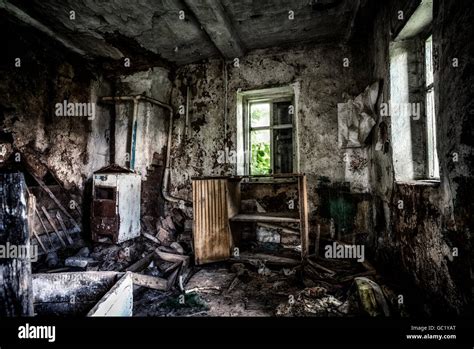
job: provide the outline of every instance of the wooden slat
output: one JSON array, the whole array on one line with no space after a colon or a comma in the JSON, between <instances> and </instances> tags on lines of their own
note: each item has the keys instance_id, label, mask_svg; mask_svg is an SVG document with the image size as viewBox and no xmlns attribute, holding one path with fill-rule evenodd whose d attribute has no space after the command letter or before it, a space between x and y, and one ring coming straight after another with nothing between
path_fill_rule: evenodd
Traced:
<instances>
[{"instance_id":1,"label":"wooden slat","mask_svg":"<svg viewBox=\"0 0 474 349\"><path fill-rule=\"evenodd\" d=\"M67 240L70 245L73 245L74 242L70 236L66 226L59 212L60 211L56 212L56 217Z\"/></svg>"},{"instance_id":2,"label":"wooden slat","mask_svg":"<svg viewBox=\"0 0 474 349\"><path fill-rule=\"evenodd\" d=\"M308 208L307 185L306 176L300 176L298 186L299 194L299 198L300 220L301 242L302 246L301 254L303 259L307 257L309 253L309 241L308 212Z\"/></svg>"},{"instance_id":3,"label":"wooden slat","mask_svg":"<svg viewBox=\"0 0 474 349\"><path fill-rule=\"evenodd\" d=\"M35 206L35 212L44 230L44 232L47 236L50 243L51 248L55 248L54 247L50 234L49 236L49 232L40 214L36 205Z\"/></svg>"},{"instance_id":4,"label":"wooden slat","mask_svg":"<svg viewBox=\"0 0 474 349\"><path fill-rule=\"evenodd\" d=\"M50 197L55 203L58 207L66 216L72 223L75 227L77 229L80 231L81 229L79 225L75 220L63 206L53 193L51 191L42 180L33 175L33 177L35 180L40 186Z\"/></svg>"},{"instance_id":5,"label":"wooden slat","mask_svg":"<svg viewBox=\"0 0 474 349\"><path fill-rule=\"evenodd\" d=\"M265 222L276 223L278 222L283 223L287 222L288 223L299 223L301 219L287 216L281 216L273 214L255 213L250 213L248 214L239 214L230 219L233 221L240 222Z\"/></svg>"},{"instance_id":6,"label":"wooden slat","mask_svg":"<svg viewBox=\"0 0 474 349\"><path fill-rule=\"evenodd\" d=\"M55 232L63 247L66 247L66 245L64 241L60 235L58 230L52 219L44 206L42 206L42 210L46 218L51 226Z\"/></svg>"}]
</instances>

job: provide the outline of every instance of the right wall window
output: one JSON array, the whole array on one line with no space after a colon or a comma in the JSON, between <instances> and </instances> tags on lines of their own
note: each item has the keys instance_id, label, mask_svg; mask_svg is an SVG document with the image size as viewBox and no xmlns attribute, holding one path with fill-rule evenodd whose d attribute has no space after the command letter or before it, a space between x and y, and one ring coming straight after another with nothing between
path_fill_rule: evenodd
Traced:
<instances>
[{"instance_id":1,"label":"right wall window","mask_svg":"<svg viewBox=\"0 0 474 349\"><path fill-rule=\"evenodd\" d=\"M433 63L433 45L432 36L429 36L425 43L425 76L426 106L427 136L427 153L428 157L427 161L428 167L428 172L430 179L439 179L439 167L436 142L436 124L435 105Z\"/></svg>"}]
</instances>

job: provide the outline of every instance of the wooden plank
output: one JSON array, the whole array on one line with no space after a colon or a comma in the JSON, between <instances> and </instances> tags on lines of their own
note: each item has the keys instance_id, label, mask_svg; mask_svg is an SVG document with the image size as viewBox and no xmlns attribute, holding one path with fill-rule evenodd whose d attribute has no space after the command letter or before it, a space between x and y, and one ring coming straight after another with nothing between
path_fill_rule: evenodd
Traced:
<instances>
[{"instance_id":1,"label":"wooden plank","mask_svg":"<svg viewBox=\"0 0 474 349\"><path fill-rule=\"evenodd\" d=\"M43 205L41 208L46 218L51 226L55 232L63 247L66 247L66 244L60 235L58 230L52 219Z\"/></svg>"},{"instance_id":2,"label":"wooden plank","mask_svg":"<svg viewBox=\"0 0 474 349\"><path fill-rule=\"evenodd\" d=\"M0 317L7 317L30 316L34 316L33 301L33 294L31 276L31 263L30 234L28 230L27 209L27 189L23 173L4 173L0 174L0 245L5 246L8 244L23 246L28 254L23 258L0 258Z\"/></svg>"},{"instance_id":3,"label":"wooden plank","mask_svg":"<svg viewBox=\"0 0 474 349\"><path fill-rule=\"evenodd\" d=\"M36 199L34 195L32 195L28 190L28 231L29 229L31 235L35 237L38 243L44 252L47 253L47 250L39 237L37 233L34 229L34 221L35 213Z\"/></svg>"},{"instance_id":4,"label":"wooden plank","mask_svg":"<svg viewBox=\"0 0 474 349\"><path fill-rule=\"evenodd\" d=\"M285 227L278 225L271 224L258 222L257 225L265 228L278 230L284 233L295 235L300 235L300 231L298 230L293 229Z\"/></svg>"},{"instance_id":5,"label":"wooden plank","mask_svg":"<svg viewBox=\"0 0 474 349\"><path fill-rule=\"evenodd\" d=\"M38 243L41 247L44 252L47 253L48 251L44 245L40 238L34 229L32 229L32 232Z\"/></svg>"},{"instance_id":6,"label":"wooden plank","mask_svg":"<svg viewBox=\"0 0 474 349\"><path fill-rule=\"evenodd\" d=\"M141 232L143 233L141 235L153 242L159 244L161 244L159 240L157 238L150 234L145 232Z\"/></svg>"},{"instance_id":7,"label":"wooden plank","mask_svg":"<svg viewBox=\"0 0 474 349\"><path fill-rule=\"evenodd\" d=\"M309 238L308 215L308 206L307 183L306 176L300 176L298 183L299 198L300 220L301 242L302 246L301 253L303 259L307 257L309 253Z\"/></svg>"},{"instance_id":8,"label":"wooden plank","mask_svg":"<svg viewBox=\"0 0 474 349\"><path fill-rule=\"evenodd\" d=\"M245 214L238 214L231 218L231 221L238 222L259 222L280 223L299 223L300 219L298 218L280 215L277 215L273 213L247 213Z\"/></svg>"},{"instance_id":9,"label":"wooden plank","mask_svg":"<svg viewBox=\"0 0 474 349\"><path fill-rule=\"evenodd\" d=\"M28 187L27 189L26 187L28 200L27 201L27 212L28 230L30 233L30 238L33 234L34 220L34 208L36 205L36 200L35 196L28 191Z\"/></svg>"},{"instance_id":10,"label":"wooden plank","mask_svg":"<svg viewBox=\"0 0 474 349\"><path fill-rule=\"evenodd\" d=\"M185 267L189 264L189 260L190 260L189 256L182 255L164 252L156 248L155 253L160 259L161 259L165 261L177 263L175 262L182 262Z\"/></svg>"},{"instance_id":11,"label":"wooden plank","mask_svg":"<svg viewBox=\"0 0 474 349\"><path fill-rule=\"evenodd\" d=\"M247 262L253 264L260 262L264 262L270 264L276 265L293 266L299 265L301 263L300 260L293 259L291 258L283 257L261 253L257 253L241 252L238 258L232 258L232 262L233 261Z\"/></svg>"},{"instance_id":12,"label":"wooden plank","mask_svg":"<svg viewBox=\"0 0 474 349\"><path fill-rule=\"evenodd\" d=\"M126 271L135 272L141 271L142 270L149 265L155 253L154 252L147 254L147 255L128 267L127 266Z\"/></svg>"},{"instance_id":13,"label":"wooden plank","mask_svg":"<svg viewBox=\"0 0 474 349\"><path fill-rule=\"evenodd\" d=\"M58 210L56 213L56 217L67 240L70 245L73 245L74 243L72 239L69 234L69 233L61 216Z\"/></svg>"},{"instance_id":14,"label":"wooden plank","mask_svg":"<svg viewBox=\"0 0 474 349\"><path fill-rule=\"evenodd\" d=\"M318 269L327 273L331 275L335 275L336 273L336 272L321 265L313 261L308 258L307 260L306 258L307 263L313 267L313 268Z\"/></svg>"},{"instance_id":15,"label":"wooden plank","mask_svg":"<svg viewBox=\"0 0 474 349\"><path fill-rule=\"evenodd\" d=\"M132 273L128 271L102 298L90 311L87 316L92 317L101 316L99 317L107 316L121 316L121 317L133 315L133 286Z\"/></svg>"},{"instance_id":16,"label":"wooden plank","mask_svg":"<svg viewBox=\"0 0 474 349\"><path fill-rule=\"evenodd\" d=\"M79 225L75 220L63 206L53 193L51 191L42 180L37 177L33 175L32 175L35 180L40 186L50 197L55 203L58 207L66 216L73 224L80 232L81 229Z\"/></svg>"},{"instance_id":17,"label":"wooden plank","mask_svg":"<svg viewBox=\"0 0 474 349\"><path fill-rule=\"evenodd\" d=\"M53 243L50 235L38 210L37 206L35 204L35 212L44 230L44 232L47 236L50 243L51 248L54 249L54 245Z\"/></svg>"},{"instance_id":18,"label":"wooden plank","mask_svg":"<svg viewBox=\"0 0 474 349\"><path fill-rule=\"evenodd\" d=\"M140 286L152 289L164 291L168 290L168 284L167 280L159 277L157 277L141 274L136 273L132 273L132 278L134 285Z\"/></svg>"}]
</instances>

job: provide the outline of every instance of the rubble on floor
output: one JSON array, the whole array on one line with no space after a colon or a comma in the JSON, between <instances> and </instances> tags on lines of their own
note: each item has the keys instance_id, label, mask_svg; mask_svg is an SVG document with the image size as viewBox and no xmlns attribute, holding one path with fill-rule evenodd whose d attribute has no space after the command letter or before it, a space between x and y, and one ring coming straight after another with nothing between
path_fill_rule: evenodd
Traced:
<instances>
[{"instance_id":1,"label":"rubble on floor","mask_svg":"<svg viewBox=\"0 0 474 349\"><path fill-rule=\"evenodd\" d=\"M311 255L302 263L297 259L251 250L227 261L194 267L191 258L193 251L190 231L186 228L186 216L178 210L173 210L172 214L164 218L142 217L142 236L118 245L95 243L90 246L83 246L79 249L51 252L43 259L43 272L74 271L99 271L132 272L133 288L133 316L299 316L386 316L400 314L395 293L383 283L379 285L380 279L375 270L368 262L359 263L354 260L317 258Z\"/></svg>"}]
</instances>

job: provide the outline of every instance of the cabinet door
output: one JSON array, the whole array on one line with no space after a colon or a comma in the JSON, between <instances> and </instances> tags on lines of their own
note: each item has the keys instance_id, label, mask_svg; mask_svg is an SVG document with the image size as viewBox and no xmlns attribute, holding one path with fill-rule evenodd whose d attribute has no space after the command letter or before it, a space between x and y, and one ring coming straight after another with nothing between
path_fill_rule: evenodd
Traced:
<instances>
[{"instance_id":1,"label":"cabinet door","mask_svg":"<svg viewBox=\"0 0 474 349\"><path fill-rule=\"evenodd\" d=\"M230 257L231 243L231 236L229 226L227 207L227 179L200 179L198 180L193 180L193 228L195 263L198 265L213 262L225 260Z\"/></svg>"}]
</instances>

